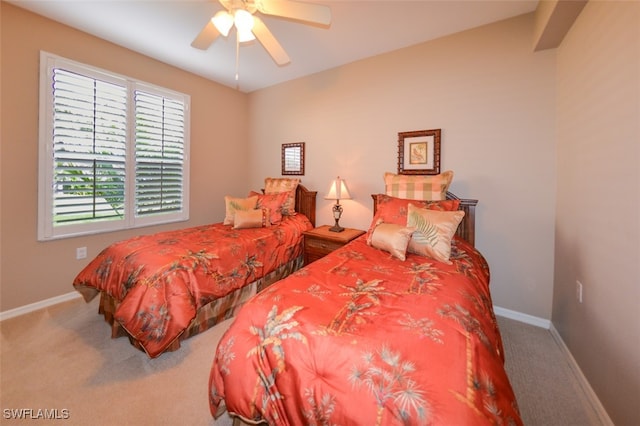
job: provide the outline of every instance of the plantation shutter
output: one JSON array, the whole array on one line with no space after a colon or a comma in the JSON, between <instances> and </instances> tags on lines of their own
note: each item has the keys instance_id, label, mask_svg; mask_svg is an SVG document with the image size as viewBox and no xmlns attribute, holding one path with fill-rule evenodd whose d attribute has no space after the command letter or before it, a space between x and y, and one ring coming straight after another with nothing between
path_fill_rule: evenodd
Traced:
<instances>
[{"instance_id":1,"label":"plantation shutter","mask_svg":"<svg viewBox=\"0 0 640 426\"><path fill-rule=\"evenodd\" d=\"M127 90L125 86L103 81L61 69L53 69L53 76L53 194L53 226L77 223L121 219L124 215L125 183Z\"/></svg>"},{"instance_id":2,"label":"plantation shutter","mask_svg":"<svg viewBox=\"0 0 640 426\"><path fill-rule=\"evenodd\" d=\"M189 183L190 97L185 94L83 64L41 51L40 58L38 181L38 240L43 241L189 220Z\"/></svg>"},{"instance_id":3,"label":"plantation shutter","mask_svg":"<svg viewBox=\"0 0 640 426\"><path fill-rule=\"evenodd\" d=\"M135 192L135 213L137 217L141 217L161 213L180 211L184 208L184 191L185 121L185 106L183 101L142 91L135 90L135 114L136 118L135 139L135 165L136 169Z\"/></svg>"}]
</instances>

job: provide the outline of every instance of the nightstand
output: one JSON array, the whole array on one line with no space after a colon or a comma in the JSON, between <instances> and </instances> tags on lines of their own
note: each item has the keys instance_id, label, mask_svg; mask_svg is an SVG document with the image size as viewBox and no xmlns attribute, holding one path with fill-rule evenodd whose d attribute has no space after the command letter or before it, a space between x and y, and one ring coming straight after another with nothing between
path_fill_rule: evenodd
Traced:
<instances>
[{"instance_id":1,"label":"nightstand","mask_svg":"<svg viewBox=\"0 0 640 426\"><path fill-rule=\"evenodd\" d=\"M305 265L321 258L333 251L345 245L356 238L364 234L365 231L350 228L346 228L341 232L335 232L329 231L330 225L324 225L314 229L304 232L304 261Z\"/></svg>"}]
</instances>

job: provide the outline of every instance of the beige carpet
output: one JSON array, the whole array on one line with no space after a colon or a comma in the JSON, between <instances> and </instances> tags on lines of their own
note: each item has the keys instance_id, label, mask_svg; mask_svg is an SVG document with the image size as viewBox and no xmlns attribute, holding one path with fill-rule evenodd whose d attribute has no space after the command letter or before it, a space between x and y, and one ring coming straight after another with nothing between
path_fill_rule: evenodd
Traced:
<instances>
[{"instance_id":1,"label":"beige carpet","mask_svg":"<svg viewBox=\"0 0 640 426\"><path fill-rule=\"evenodd\" d=\"M0 323L1 336L0 365L0 424L43 425L51 423L69 425L201 425L228 426L232 420L226 416L214 421L209 412L207 399L209 370L217 342L230 321L184 342L181 349L152 360L129 344L126 338L113 339L109 338L109 328L97 312L97 300L88 304L78 299ZM500 319L507 359L507 369L519 402L525 425L596 425L597 418L580 389L562 353L548 331L510 320ZM31 421L7 419L7 410L33 409L33 416L46 409L61 416L70 416L67 420L48 421L40 419Z\"/></svg>"},{"instance_id":2,"label":"beige carpet","mask_svg":"<svg viewBox=\"0 0 640 426\"><path fill-rule=\"evenodd\" d=\"M505 367L518 401L522 419L526 425L537 426L594 426L604 424L581 386L576 374L572 368L566 355L548 330L501 317L497 317L504 345L506 362Z\"/></svg>"},{"instance_id":3,"label":"beige carpet","mask_svg":"<svg viewBox=\"0 0 640 426\"><path fill-rule=\"evenodd\" d=\"M144 353L131 346L126 338L111 339L109 328L97 311L97 299L88 304L81 300L75 300L20 317L1 322L0 403L3 411L0 423L5 424L5 409L30 408L68 410L70 419L64 421L58 420L56 424L73 425L206 425L224 426L232 424L228 417L214 421L208 409L208 377L217 341L227 327L226 323L186 341L178 351L166 353L153 360ZM27 425L32 422L14 421L13 424ZM38 420L31 423L40 425L50 423Z\"/></svg>"}]
</instances>

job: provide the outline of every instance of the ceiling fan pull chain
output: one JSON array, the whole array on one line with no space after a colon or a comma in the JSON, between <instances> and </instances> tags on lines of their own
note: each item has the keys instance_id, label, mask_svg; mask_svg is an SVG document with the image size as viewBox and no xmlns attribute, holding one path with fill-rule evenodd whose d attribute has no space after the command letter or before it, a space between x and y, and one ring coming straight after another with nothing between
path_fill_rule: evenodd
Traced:
<instances>
[{"instance_id":1,"label":"ceiling fan pull chain","mask_svg":"<svg viewBox=\"0 0 640 426\"><path fill-rule=\"evenodd\" d=\"M236 30L236 70L235 77L236 83L239 79L239 37Z\"/></svg>"}]
</instances>

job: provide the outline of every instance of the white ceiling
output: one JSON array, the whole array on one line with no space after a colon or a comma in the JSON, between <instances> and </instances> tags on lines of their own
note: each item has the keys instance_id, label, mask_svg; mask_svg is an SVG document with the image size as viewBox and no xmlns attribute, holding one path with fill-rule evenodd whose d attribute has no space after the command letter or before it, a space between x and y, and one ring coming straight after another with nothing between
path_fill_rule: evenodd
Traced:
<instances>
[{"instance_id":1,"label":"white ceiling","mask_svg":"<svg viewBox=\"0 0 640 426\"><path fill-rule=\"evenodd\" d=\"M536 10L538 0L510 0L494 1L474 0L412 1L328 0L306 1L330 6L332 14L332 25L327 29L262 15L263 20L291 58L291 63L282 67L277 66L257 41L240 47L239 66L239 82L235 81L236 64L235 31L227 38L219 37L207 51L196 50L189 45L211 16L223 8L217 0L8 0L8 2L164 62L244 92L249 92L365 58Z\"/></svg>"}]
</instances>

